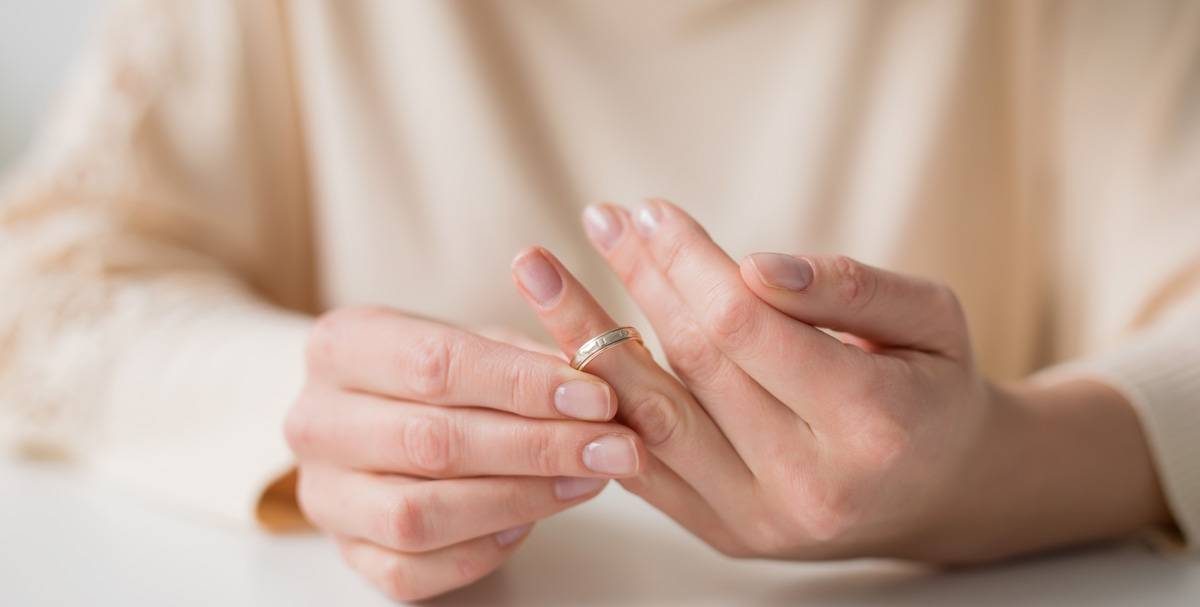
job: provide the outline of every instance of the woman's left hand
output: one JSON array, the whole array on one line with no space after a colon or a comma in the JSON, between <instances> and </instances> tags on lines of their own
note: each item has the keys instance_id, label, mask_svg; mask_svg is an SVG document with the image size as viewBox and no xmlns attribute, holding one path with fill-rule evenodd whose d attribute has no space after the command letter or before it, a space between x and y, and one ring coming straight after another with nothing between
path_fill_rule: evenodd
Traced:
<instances>
[{"instance_id":1,"label":"woman's left hand","mask_svg":"<svg viewBox=\"0 0 1200 607\"><path fill-rule=\"evenodd\" d=\"M1162 501L1136 420L1123 398L1098 383L1082 382L1041 390L1000 390L984 380L974 366L963 310L947 286L874 268L844 257L756 254L737 264L681 208L655 199L632 214L614 205L593 206L584 214L587 233L649 319L679 380L658 366L643 348L623 345L605 352L586 368L614 386L619 400L618 418L639 433L653 456L642 476L621 482L726 554L802 558L897 556L944 562L964 562L1131 530L1164 517ZM618 326L552 255L535 247L514 260L514 274L522 291L562 349L570 356L586 339ZM1078 505L1081 496L1106 504L1090 510ZM1105 449L1121 453L1119 462L1110 462ZM1113 474L1129 484L1112 489ZM1042 406L1052 391L1055 407ZM1106 447L1078 447L1093 440Z\"/></svg>"}]
</instances>

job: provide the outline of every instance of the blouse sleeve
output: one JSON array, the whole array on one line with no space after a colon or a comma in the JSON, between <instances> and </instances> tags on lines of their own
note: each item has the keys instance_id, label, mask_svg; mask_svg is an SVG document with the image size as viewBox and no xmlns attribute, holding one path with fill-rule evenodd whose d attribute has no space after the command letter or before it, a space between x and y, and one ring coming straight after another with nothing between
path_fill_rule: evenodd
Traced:
<instances>
[{"instance_id":1,"label":"blouse sleeve","mask_svg":"<svg viewBox=\"0 0 1200 607\"><path fill-rule=\"evenodd\" d=\"M0 440L22 453L64 457L97 474L116 479L147 495L228 520L254 522L264 489L290 468L290 456L280 432L282 416L303 379L302 352L313 304L304 153L281 7L272 2L135 0L124 2L109 16L77 68L31 152L5 182L0 209Z\"/></svg>"},{"instance_id":2,"label":"blouse sleeve","mask_svg":"<svg viewBox=\"0 0 1200 607\"><path fill-rule=\"evenodd\" d=\"M1042 379L1084 374L1111 384L1129 399L1141 419L1168 505L1188 547L1200 549L1200 4L1177 2L1147 3L1140 9L1112 2L1099 11L1093 3L1077 2L1064 11L1055 102L1056 164L1052 167L1059 204L1054 219L1051 291L1056 294L1053 315L1059 356L1074 359L1042 375Z\"/></svg>"}]
</instances>

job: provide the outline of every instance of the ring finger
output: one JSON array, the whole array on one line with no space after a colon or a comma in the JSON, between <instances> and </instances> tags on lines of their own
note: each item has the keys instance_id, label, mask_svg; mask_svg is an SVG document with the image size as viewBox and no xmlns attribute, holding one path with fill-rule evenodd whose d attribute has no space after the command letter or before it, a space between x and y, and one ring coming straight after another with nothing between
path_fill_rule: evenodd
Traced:
<instances>
[{"instance_id":1,"label":"ring finger","mask_svg":"<svg viewBox=\"0 0 1200 607\"><path fill-rule=\"evenodd\" d=\"M586 228L590 238L654 327L669 361L678 375L752 468L774 453L760 453L765 438L797 424L807 427L805 422L752 379L707 338L704 331L698 327L676 292L661 274L633 231L630 214L620 207L605 204L589 207L584 215Z\"/></svg>"},{"instance_id":2,"label":"ring finger","mask_svg":"<svg viewBox=\"0 0 1200 607\"><path fill-rule=\"evenodd\" d=\"M733 502L753 480L749 470L713 421L678 382L655 363L644 348L622 344L600 355L588 366L588 370L606 380L618 394L618 416L642 436L650 450L713 504ZM534 248L518 256L514 263L515 277L544 325L565 352L573 352L590 338L615 328L616 324L581 284L544 249ZM718 507L718 512L731 510Z\"/></svg>"}]
</instances>

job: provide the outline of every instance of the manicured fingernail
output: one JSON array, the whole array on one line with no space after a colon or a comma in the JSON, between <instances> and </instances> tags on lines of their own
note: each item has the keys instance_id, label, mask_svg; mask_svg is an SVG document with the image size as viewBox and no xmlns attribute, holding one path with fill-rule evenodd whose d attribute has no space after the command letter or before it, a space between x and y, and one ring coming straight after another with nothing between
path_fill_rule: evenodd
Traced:
<instances>
[{"instance_id":1,"label":"manicured fingernail","mask_svg":"<svg viewBox=\"0 0 1200 607\"><path fill-rule=\"evenodd\" d=\"M569 501L594 492L607 483L607 479L597 478L562 477L556 480L554 486L554 491L556 498L562 501Z\"/></svg>"},{"instance_id":2,"label":"manicured fingernail","mask_svg":"<svg viewBox=\"0 0 1200 607\"><path fill-rule=\"evenodd\" d=\"M531 528L531 524L524 525L512 528L496 533L494 537L500 546L507 546L522 538Z\"/></svg>"},{"instance_id":3,"label":"manicured fingernail","mask_svg":"<svg viewBox=\"0 0 1200 607\"><path fill-rule=\"evenodd\" d=\"M631 475L636 472L638 463L636 449L632 441L628 437L617 435L610 435L599 438L585 446L583 453L583 461L585 466L592 471L603 474L619 476Z\"/></svg>"},{"instance_id":4,"label":"manicured fingernail","mask_svg":"<svg viewBox=\"0 0 1200 607\"><path fill-rule=\"evenodd\" d=\"M612 210L602 205L589 205L584 212L585 230L589 236L602 250L607 251L616 241L620 236L623 229L622 223Z\"/></svg>"},{"instance_id":5,"label":"manicured fingernail","mask_svg":"<svg viewBox=\"0 0 1200 607\"><path fill-rule=\"evenodd\" d=\"M605 386L596 382L584 380L572 380L559 385L556 389L554 395L554 405L559 412L569 417L587 420L606 420L611 417L612 409L610 390Z\"/></svg>"},{"instance_id":6,"label":"manicured fingernail","mask_svg":"<svg viewBox=\"0 0 1200 607\"><path fill-rule=\"evenodd\" d=\"M658 227L661 217L661 211L653 202L647 201L640 206L636 211L634 215L634 219L635 229L644 236L650 236Z\"/></svg>"},{"instance_id":7,"label":"manicured fingernail","mask_svg":"<svg viewBox=\"0 0 1200 607\"><path fill-rule=\"evenodd\" d=\"M561 292L563 284L561 276L540 250L535 249L518 257L513 264L516 276L525 290L540 305L545 305L549 303Z\"/></svg>"},{"instance_id":8,"label":"manicured fingernail","mask_svg":"<svg viewBox=\"0 0 1200 607\"><path fill-rule=\"evenodd\" d=\"M808 260L788 255L773 253L754 253L750 258L753 265L763 283L770 287L795 291L800 291L806 288L812 282L814 271Z\"/></svg>"}]
</instances>

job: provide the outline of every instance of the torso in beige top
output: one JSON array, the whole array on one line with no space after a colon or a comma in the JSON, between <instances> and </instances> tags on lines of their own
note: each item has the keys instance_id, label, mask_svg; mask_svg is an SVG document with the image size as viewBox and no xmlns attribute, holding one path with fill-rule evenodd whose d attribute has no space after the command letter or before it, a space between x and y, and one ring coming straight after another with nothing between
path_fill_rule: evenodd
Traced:
<instances>
[{"instance_id":1,"label":"torso in beige top","mask_svg":"<svg viewBox=\"0 0 1200 607\"><path fill-rule=\"evenodd\" d=\"M1054 11L948 1L887 4L827 2L583 2L302 4L292 17L312 176L322 298L327 305L380 301L460 322L506 324L536 330L508 277L507 265L520 246L539 242L559 254L621 319L641 320L584 239L577 217L585 204L603 200L629 203L651 194L671 198L693 213L734 257L761 250L846 253L869 262L948 281L965 301L982 364L994 376L1017 377L1058 357L1106 344L1151 293L1155 272L1108 281L1104 267L1083 269L1064 254L1103 264L1089 238L1107 241L1090 218L1078 241L1064 241L1082 205L1106 215L1104 182L1143 175L1113 175L1126 138L1139 138L1157 117L1143 107L1154 75L1132 57L1124 67L1104 55L1123 55L1146 15L1074 15L1077 21L1094 20L1086 32L1069 31ZM1060 143L1078 119L1106 129L1068 148ZM1079 302L1095 293L1110 293L1114 302ZM1063 56L1069 42L1087 56ZM1089 86L1087 101L1070 97ZM1141 26L1171 31L1166 22Z\"/></svg>"},{"instance_id":2,"label":"torso in beige top","mask_svg":"<svg viewBox=\"0 0 1200 607\"><path fill-rule=\"evenodd\" d=\"M538 242L558 254L623 322L646 325L584 238L578 217L586 203L666 196L694 214L735 258L754 251L841 252L877 265L947 281L964 301L981 365L993 378L1016 378L1057 360L1102 350L1192 296L1197 279L1200 176L1200 8L1196 4L991 2L537 1L435 2L139 3L108 37L32 168L27 207L45 209L57 191L138 202L104 207L126 224L97 254L172 272L137 236L200 253L277 304L311 311L352 303L380 303L469 325L507 325L538 334L535 321L510 283L509 261L522 246ZM264 393L287 394L299 378L281 370L280 387ZM99 185L61 179L73 170L90 174ZM284 402L271 404L262 427L276 422Z\"/></svg>"}]
</instances>

